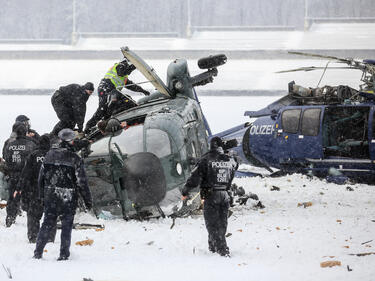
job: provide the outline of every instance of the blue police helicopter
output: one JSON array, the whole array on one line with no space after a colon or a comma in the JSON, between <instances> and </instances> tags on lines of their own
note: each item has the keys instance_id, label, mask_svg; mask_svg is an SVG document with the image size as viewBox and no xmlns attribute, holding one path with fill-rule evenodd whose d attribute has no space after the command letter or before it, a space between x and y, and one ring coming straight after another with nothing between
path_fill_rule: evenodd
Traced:
<instances>
[{"instance_id":1,"label":"blue police helicopter","mask_svg":"<svg viewBox=\"0 0 375 281\"><path fill-rule=\"evenodd\" d=\"M298 55L305 55L328 59L340 63L344 63L348 66L332 67L306 67L278 72L303 71L309 71L317 69L324 69L323 76L327 68L353 69L362 70L361 84L358 90L344 85L307 88L298 85L293 81L288 84L288 94L259 111L246 111L244 115L255 119L255 121L246 123L217 134L225 140L237 139L237 146L232 148L245 163L264 168L276 175L282 175L288 173L303 173L325 178L336 183L345 183L348 179L363 182L372 182L375 177L375 97L374 93L375 69L375 60L368 60L360 61L335 57L296 52L289 52ZM279 169L276 173L273 168Z\"/></svg>"}]
</instances>

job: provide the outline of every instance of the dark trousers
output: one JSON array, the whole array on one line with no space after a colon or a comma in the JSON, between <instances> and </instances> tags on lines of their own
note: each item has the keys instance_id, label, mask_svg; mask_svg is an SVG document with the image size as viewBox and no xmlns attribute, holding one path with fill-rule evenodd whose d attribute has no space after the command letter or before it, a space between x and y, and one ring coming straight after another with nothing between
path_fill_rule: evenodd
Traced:
<instances>
[{"instance_id":1,"label":"dark trousers","mask_svg":"<svg viewBox=\"0 0 375 281\"><path fill-rule=\"evenodd\" d=\"M87 121L86 125L85 130L88 130L96 125L98 121L100 121L106 114L108 107L107 102L108 104L107 98L108 100L108 93L111 91L100 87L98 87L99 100L99 104L98 108L92 117Z\"/></svg>"},{"instance_id":2,"label":"dark trousers","mask_svg":"<svg viewBox=\"0 0 375 281\"><path fill-rule=\"evenodd\" d=\"M19 178L20 173L15 173L10 176L8 189L9 193L6 210L7 212L6 224L8 227L15 222L18 211L20 208L20 197L18 194L14 199L13 195L17 187L17 185Z\"/></svg>"},{"instance_id":3,"label":"dark trousers","mask_svg":"<svg viewBox=\"0 0 375 281\"><path fill-rule=\"evenodd\" d=\"M43 213L43 205L41 200L37 199L36 200L32 200L28 205L27 210L27 235L30 243L36 243L37 238L40 228L40 221L42 217ZM55 224L52 229L50 233L50 235L48 239L48 242L54 242L56 233L56 224Z\"/></svg>"},{"instance_id":4,"label":"dark trousers","mask_svg":"<svg viewBox=\"0 0 375 281\"><path fill-rule=\"evenodd\" d=\"M222 255L229 254L229 250L227 246L225 235L227 230L227 224L229 204L230 200L227 191L214 191L209 195L208 195L204 202L203 212L207 231L208 231L208 242L210 251L217 252Z\"/></svg>"},{"instance_id":5,"label":"dark trousers","mask_svg":"<svg viewBox=\"0 0 375 281\"><path fill-rule=\"evenodd\" d=\"M85 130L94 127L97 123L99 121L106 115L106 110L107 106L103 106L102 108L100 105L92 117L87 121L86 125Z\"/></svg>"},{"instance_id":6,"label":"dark trousers","mask_svg":"<svg viewBox=\"0 0 375 281\"><path fill-rule=\"evenodd\" d=\"M73 110L72 108L62 105L64 104L53 103L52 104L57 115L60 121L55 125L51 133L57 136L60 130L67 128L74 129L75 125L75 123L72 119L74 115Z\"/></svg>"},{"instance_id":7,"label":"dark trousers","mask_svg":"<svg viewBox=\"0 0 375 281\"><path fill-rule=\"evenodd\" d=\"M65 204L61 202L45 202L44 219L38 235L36 244L36 248L34 252L34 256L42 256L44 248L47 243L51 233L56 225L57 219L60 215L62 225L61 234L60 257L69 258L70 254L71 234L73 225L75 210L70 205L72 204Z\"/></svg>"}]
</instances>

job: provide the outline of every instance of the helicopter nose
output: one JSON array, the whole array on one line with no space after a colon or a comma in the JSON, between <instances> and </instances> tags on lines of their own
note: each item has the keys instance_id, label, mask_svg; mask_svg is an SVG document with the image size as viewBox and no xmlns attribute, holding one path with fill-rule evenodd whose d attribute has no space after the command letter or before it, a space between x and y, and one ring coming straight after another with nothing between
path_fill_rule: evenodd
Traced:
<instances>
[{"instance_id":1,"label":"helicopter nose","mask_svg":"<svg viewBox=\"0 0 375 281\"><path fill-rule=\"evenodd\" d=\"M270 167L268 166L256 157L253 153L252 149L253 145L250 143L253 141L250 134L252 126L249 126L249 127L246 131L243 137L242 144L242 149L245 156L249 163L255 166L264 168L268 170L270 170Z\"/></svg>"},{"instance_id":2,"label":"helicopter nose","mask_svg":"<svg viewBox=\"0 0 375 281\"><path fill-rule=\"evenodd\" d=\"M126 189L129 199L135 204L142 206L150 206L158 203L166 196L166 180L160 160L154 154L147 152L139 152L128 157L125 161L123 171L124 176L121 180L123 188Z\"/></svg>"}]
</instances>

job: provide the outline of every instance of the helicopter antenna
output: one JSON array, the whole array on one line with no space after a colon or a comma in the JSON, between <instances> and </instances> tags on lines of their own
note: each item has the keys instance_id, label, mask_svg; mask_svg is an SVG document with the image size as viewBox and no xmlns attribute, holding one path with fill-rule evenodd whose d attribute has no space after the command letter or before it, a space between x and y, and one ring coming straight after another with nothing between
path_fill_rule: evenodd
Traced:
<instances>
[{"instance_id":1,"label":"helicopter antenna","mask_svg":"<svg viewBox=\"0 0 375 281\"><path fill-rule=\"evenodd\" d=\"M329 64L331 61L328 61L321 76L319 81L316 87L317 89L319 87L320 83L322 80L325 74Z\"/></svg>"}]
</instances>

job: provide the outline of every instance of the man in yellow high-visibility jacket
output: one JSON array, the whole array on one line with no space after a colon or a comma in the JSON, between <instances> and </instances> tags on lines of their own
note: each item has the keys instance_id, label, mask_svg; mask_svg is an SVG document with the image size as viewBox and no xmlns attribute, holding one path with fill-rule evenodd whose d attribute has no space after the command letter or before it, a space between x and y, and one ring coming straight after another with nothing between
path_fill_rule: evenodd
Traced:
<instances>
[{"instance_id":1,"label":"man in yellow high-visibility jacket","mask_svg":"<svg viewBox=\"0 0 375 281\"><path fill-rule=\"evenodd\" d=\"M98 121L104 117L109 118L114 108L108 106L111 101L111 96L114 95L118 97L119 95L128 101L128 107L130 108L136 106L136 103L128 97L125 97L119 90L126 86L127 89L137 92L141 92L146 95L151 94L135 83L128 79L128 75L130 75L135 68L135 66L131 64L126 60L116 64L110 68L101 81L98 87L99 102L99 106L97 110L94 114L92 118L86 123L85 131L86 135L94 125L95 126Z\"/></svg>"}]
</instances>

